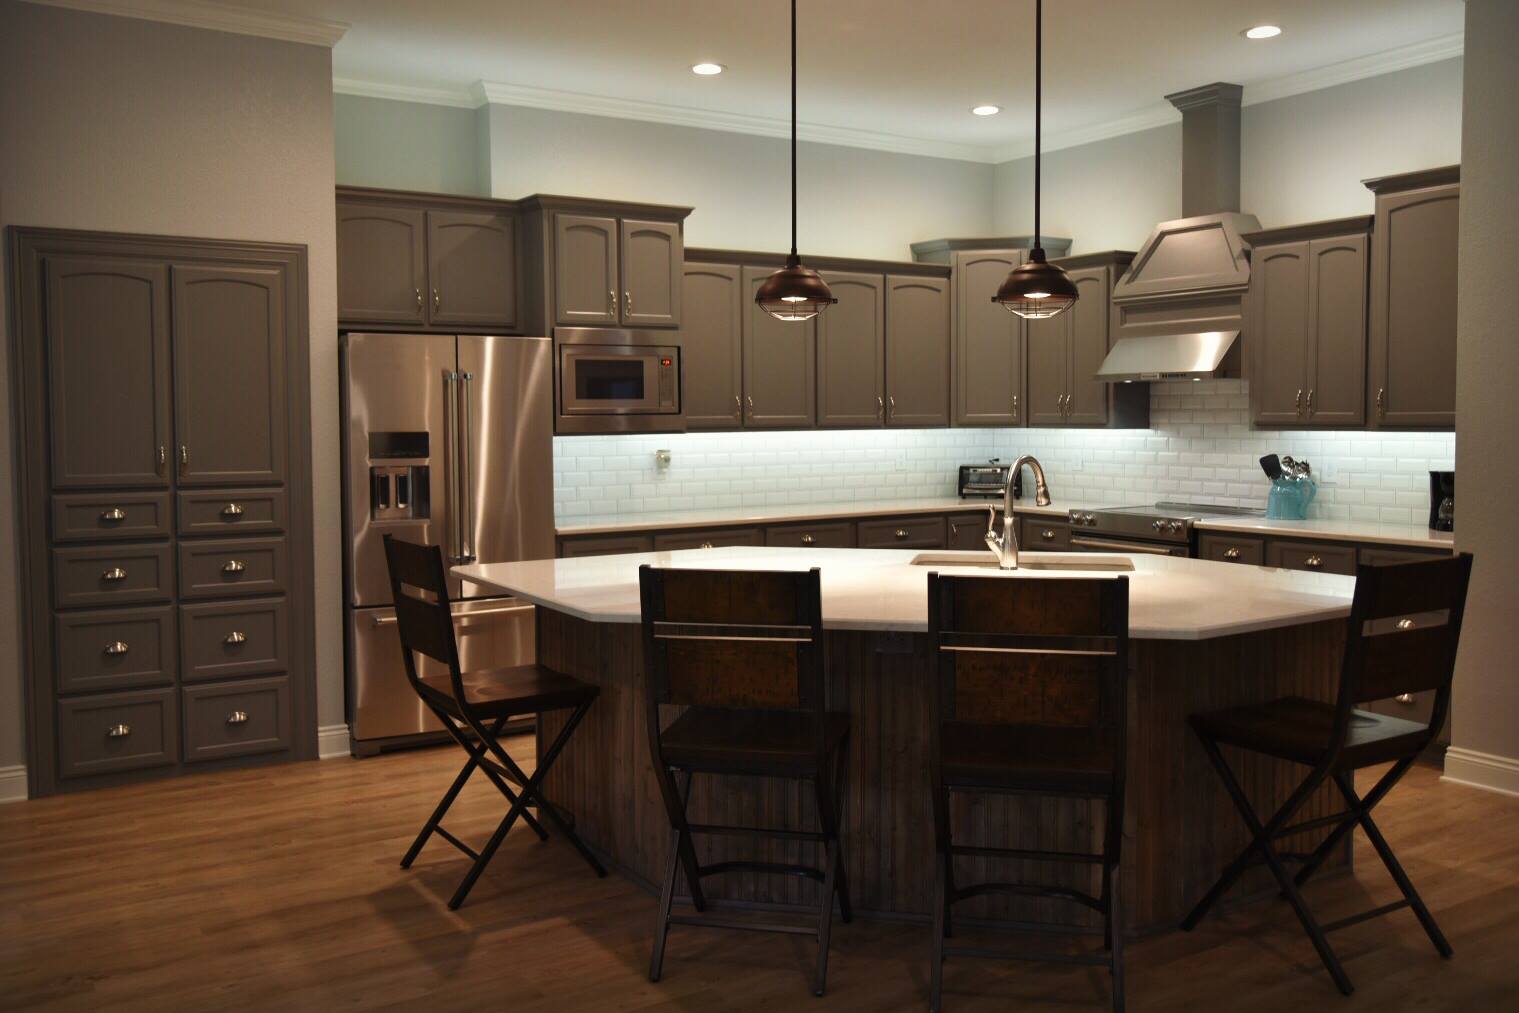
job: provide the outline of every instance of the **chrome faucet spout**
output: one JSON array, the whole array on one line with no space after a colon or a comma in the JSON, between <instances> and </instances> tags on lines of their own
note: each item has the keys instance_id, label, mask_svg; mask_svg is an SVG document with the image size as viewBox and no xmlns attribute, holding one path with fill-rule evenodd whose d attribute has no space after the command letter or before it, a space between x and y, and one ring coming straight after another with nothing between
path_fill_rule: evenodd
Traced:
<instances>
[{"instance_id":1,"label":"chrome faucet spout","mask_svg":"<svg viewBox=\"0 0 1519 1013\"><path fill-rule=\"evenodd\" d=\"M1006 570L1018 570L1018 554L1019 550L1016 531L1014 485L1025 464L1031 468L1035 481L1035 504L1042 507L1050 505L1051 501L1044 472L1039 461L1031 455L1023 455L1017 459L1009 469L1007 481L1004 489L1002 530L999 535L996 529L996 507L989 504L989 519L985 540L988 546L998 557L1000 568Z\"/></svg>"}]
</instances>

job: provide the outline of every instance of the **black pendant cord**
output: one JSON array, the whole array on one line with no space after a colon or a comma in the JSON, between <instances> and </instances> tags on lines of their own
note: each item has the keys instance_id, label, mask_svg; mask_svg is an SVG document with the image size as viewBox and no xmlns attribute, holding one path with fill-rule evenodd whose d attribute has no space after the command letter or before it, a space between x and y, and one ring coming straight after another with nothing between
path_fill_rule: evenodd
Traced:
<instances>
[{"instance_id":1,"label":"black pendant cord","mask_svg":"<svg viewBox=\"0 0 1519 1013\"><path fill-rule=\"evenodd\" d=\"M1042 98L1042 0L1036 0L1036 60L1035 159L1035 205L1034 230L1034 248L1038 250L1041 246L1041 227L1040 212L1041 190L1041 142Z\"/></svg>"},{"instance_id":2,"label":"black pendant cord","mask_svg":"<svg viewBox=\"0 0 1519 1013\"><path fill-rule=\"evenodd\" d=\"M792 233L791 254L794 259L798 255L797 244L797 83L796 0L791 0L791 221Z\"/></svg>"}]
</instances>

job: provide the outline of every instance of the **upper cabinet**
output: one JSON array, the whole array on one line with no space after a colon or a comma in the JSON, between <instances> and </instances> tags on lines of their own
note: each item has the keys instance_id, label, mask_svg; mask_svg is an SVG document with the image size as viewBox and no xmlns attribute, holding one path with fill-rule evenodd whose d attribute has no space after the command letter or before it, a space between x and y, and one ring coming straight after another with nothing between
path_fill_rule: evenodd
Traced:
<instances>
[{"instance_id":1,"label":"upper cabinet","mask_svg":"<svg viewBox=\"0 0 1519 1013\"><path fill-rule=\"evenodd\" d=\"M1023 262L1024 250L1002 251L958 251L953 254L954 337L952 354L953 370L953 423L958 426L1017 426L1025 424L1027 401L1024 367L1025 325L1022 319L992 300L1008 273Z\"/></svg>"},{"instance_id":2,"label":"upper cabinet","mask_svg":"<svg viewBox=\"0 0 1519 1013\"><path fill-rule=\"evenodd\" d=\"M1247 298L1245 339L1250 355L1250 390L1255 424L1265 426L1359 426L1365 421L1366 311L1370 218L1359 217L1249 234L1246 238L1252 245L1250 290Z\"/></svg>"},{"instance_id":3,"label":"upper cabinet","mask_svg":"<svg viewBox=\"0 0 1519 1013\"><path fill-rule=\"evenodd\" d=\"M829 271L821 272L838 302L817 317L817 368L818 426L868 428L883 425L886 411L885 366L886 329L885 312L885 278L882 274Z\"/></svg>"},{"instance_id":4,"label":"upper cabinet","mask_svg":"<svg viewBox=\"0 0 1519 1013\"><path fill-rule=\"evenodd\" d=\"M1149 424L1149 386L1142 383L1113 383L1097 380L1095 375L1111 348L1115 332L1112 295L1116 281L1134 255L1128 251L1115 251L1068 258L1054 262L1065 268L1078 292L1078 301L1068 310L1052 318L1027 322L1026 349L1029 425L1043 426L1142 428Z\"/></svg>"},{"instance_id":5,"label":"upper cabinet","mask_svg":"<svg viewBox=\"0 0 1519 1013\"><path fill-rule=\"evenodd\" d=\"M945 426L949 424L950 297L949 279L937 276L886 275L886 423L893 426Z\"/></svg>"},{"instance_id":6,"label":"upper cabinet","mask_svg":"<svg viewBox=\"0 0 1519 1013\"><path fill-rule=\"evenodd\" d=\"M681 350L682 404L688 430L741 428L743 424L743 326L745 290L740 265L687 263L683 266L681 327L676 338Z\"/></svg>"},{"instance_id":7,"label":"upper cabinet","mask_svg":"<svg viewBox=\"0 0 1519 1013\"><path fill-rule=\"evenodd\" d=\"M554 289L557 324L572 326L616 326L620 320L618 256L618 221L610 217L559 213L554 216Z\"/></svg>"},{"instance_id":8,"label":"upper cabinet","mask_svg":"<svg viewBox=\"0 0 1519 1013\"><path fill-rule=\"evenodd\" d=\"M1376 194L1370 290L1367 397L1372 407L1370 424L1380 427L1453 428L1455 415L1455 339L1457 284L1459 165L1371 180L1365 184Z\"/></svg>"},{"instance_id":9,"label":"upper cabinet","mask_svg":"<svg viewBox=\"0 0 1519 1013\"><path fill-rule=\"evenodd\" d=\"M797 322L780 321L766 313L753 301L757 290L776 268L770 267L743 267L745 321L743 343L744 424L752 428L811 428L816 420L816 341L818 318Z\"/></svg>"},{"instance_id":10,"label":"upper cabinet","mask_svg":"<svg viewBox=\"0 0 1519 1013\"><path fill-rule=\"evenodd\" d=\"M517 210L508 202L339 187L337 202L339 323L423 328L515 331L519 326L520 261Z\"/></svg>"},{"instance_id":11,"label":"upper cabinet","mask_svg":"<svg viewBox=\"0 0 1519 1013\"><path fill-rule=\"evenodd\" d=\"M675 327L680 325L683 246L680 223L623 219L620 224L619 264L622 284L622 323L626 326Z\"/></svg>"}]
</instances>

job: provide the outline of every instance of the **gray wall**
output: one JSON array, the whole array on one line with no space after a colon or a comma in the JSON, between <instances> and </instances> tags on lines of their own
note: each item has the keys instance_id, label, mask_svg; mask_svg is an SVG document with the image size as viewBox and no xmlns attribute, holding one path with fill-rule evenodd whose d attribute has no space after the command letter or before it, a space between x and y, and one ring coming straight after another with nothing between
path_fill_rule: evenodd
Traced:
<instances>
[{"instance_id":1,"label":"gray wall","mask_svg":"<svg viewBox=\"0 0 1519 1013\"><path fill-rule=\"evenodd\" d=\"M1458 162L1461 155L1462 61L1457 58L1245 107L1242 116L1241 205L1271 227L1372 212L1372 198L1361 182L1365 178ZM1155 222L1180 216L1181 137L1179 123L1046 153L1044 160L1044 229L1047 234L1074 237L1073 252L1138 248ZM997 165L994 198L996 231L1016 234L1032 227L1032 158Z\"/></svg>"},{"instance_id":2,"label":"gray wall","mask_svg":"<svg viewBox=\"0 0 1519 1013\"><path fill-rule=\"evenodd\" d=\"M323 48L15 2L0 2L0 223L305 243L309 247L314 470L316 478L317 652L321 722L342 721L339 528L336 510L338 463L333 133L330 52ZM0 495L0 753L0 766L24 762L13 499ZM10 378L0 376L0 474L12 475Z\"/></svg>"},{"instance_id":3,"label":"gray wall","mask_svg":"<svg viewBox=\"0 0 1519 1013\"><path fill-rule=\"evenodd\" d=\"M339 94L334 96L336 177L341 184L473 195L486 193L486 183L482 181L477 150L476 112L470 109L408 103L368 97Z\"/></svg>"},{"instance_id":4,"label":"gray wall","mask_svg":"<svg viewBox=\"0 0 1519 1013\"><path fill-rule=\"evenodd\" d=\"M1466 13L1465 126L1463 134L1457 374L1457 465L1460 487L1457 545L1475 557L1454 700L1452 748L1447 755L1446 775L1519 792L1519 665L1515 659L1515 631L1519 629L1519 605L1515 593L1519 545L1514 536L1514 506L1519 487L1519 460L1514 453L1514 434L1519 432L1519 401L1513 394L1519 366L1519 289L1513 284L1513 255L1519 244L1519 120L1514 106L1519 93L1519 5L1509 0L1467 0Z\"/></svg>"}]
</instances>

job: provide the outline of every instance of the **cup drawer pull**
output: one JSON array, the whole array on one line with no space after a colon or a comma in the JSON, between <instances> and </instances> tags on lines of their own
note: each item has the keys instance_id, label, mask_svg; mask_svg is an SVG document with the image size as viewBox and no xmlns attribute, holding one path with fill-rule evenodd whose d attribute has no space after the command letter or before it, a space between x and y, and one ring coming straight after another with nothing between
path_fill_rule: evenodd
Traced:
<instances>
[{"instance_id":1,"label":"cup drawer pull","mask_svg":"<svg viewBox=\"0 0 1519 1013\"><path fill-rule=\"evenodd\" d=\"M1323 559L1318 555L1309 555L1304 561L1304 566L1311 568L1320 568L1323 564Z\"/></svg>"},{"instance_id":2,"label":"cup drawer pull","mask_svg":"<svg viewBox=\"0 0 1519 1013\"><path fill-rule=\"evenodd\" d=\"M800 539L801 544L806 545L814 544L815 540L814 536L811 534L803 534Z\"/></svg>"},{"instance_id":3,"label":"cup drawer pull","mask_svg":"<svg viewBox=\"0 0 1519 1013\"><path fill-rule=\"evenodd\" d=\"M235 502L229 502L220 511L220 515L225 518L234 519L241 516L244 512L243 506Z\"/></svg>"},{"instance_id":4,"label":"cup drawer pull","mask_svg":"<svg viewBox=\"0 0 1519 1013\"><path fill-rule=\"evenodd\" d=\"M121 507L113 507L103 511L100 515L100 521L108 523L114 523L122 521L126 518L126 513Z\"/></svg>"},{"instance_id":5,"label":"cup drawer pull","mask_svg":"<svg viewBox=\"0 0 1519 1013\"><path fill-rule=\"evenodd\" d=\"M101 580L109 582L118 582L124 580L127 576L126 570L120 567L114 567L101 573Z\"/></svg>"},{"instance_id":6,"label":"cup drawer pull","mask_svg":"<svg viewBox=\"0 0 1519 1013\"><path fill-rule=\"evenodd\" d=\"M125 642L118 640L106 645L103 653L109 656L117 656L126 654L129 650L129 645Z\"/></svg>"},{"instance_id":7,"label":"cup drawer pull","mask_svg":"<svg viewBox=\"0 0 1519 1013\"><path fill-rule=\"evenodd\" d=\"M125 738L131 735L131 726L124 723L119 723L107 728L106 735L107 738L116 739Z\"/></svg>"},{"instance_id":8,"label":"cup drawer pull","mask_svg":"<svg viewBox=\"0 0 1519 1013\"><path fill-rule=\"evenodd\" d=\"M1240 548L1231 546L1232 547L1227 548L1223 554L1225 559L1234 560L1239 559L1241 556Z\"/></svg>"},{"instance_id":9,"label":"cup drawer pull","mask_svg":"<svg viewBox=\"0 0 1519 1013\"><path fill-rule=\"evenodd\" d=\"M223 643L227 645L238 645L246 642L247 637L243 632L234 630L228 633L223 639Z\"/></svg>"},{"instance_id":10,"label":"cup drawer pull","mask_svg":"<svg viewBox=\"0 0 1519 1013\"><path fill-rule=\"evenodd\" d=\"M247 723L249 719L248 715L245 711L239 710L235 710L228 715L226 720L226 724L231 725L239 725Z\"/></svg>"},{"instance_id":11,"label":"cup drawer pull","mask_svg":"<svg viewBox=\"0 0 1519 1013\"><path fill-rule=\"evenodd\" d=\"M235 559L230 559L222 565L221 570L224 574L238 574L245 571L246 566L243 561Z\"/></svg>"},{"instance_id":12,"label":"cup drawer pull","mask_svg":"<svg viewBox=\"0 0 1519 1013\"><path fill-rule=\"evenodd\" d=\"M905 529L899 528L894 531L894 536L898 539L904 539L908 537L910 533Z\"/></svg>"},{"instance_id":13,"label":"cup drawer pull","mask_svg":"<svg viewBox=\"0 0 1519 1013\"><path fill-rule=\"evenodd\" d=\"M1053 540L1055 536L1053 529L1043 529L1041 532L1041 538L1044 540Z\"/></svg>"}]
</instances>

